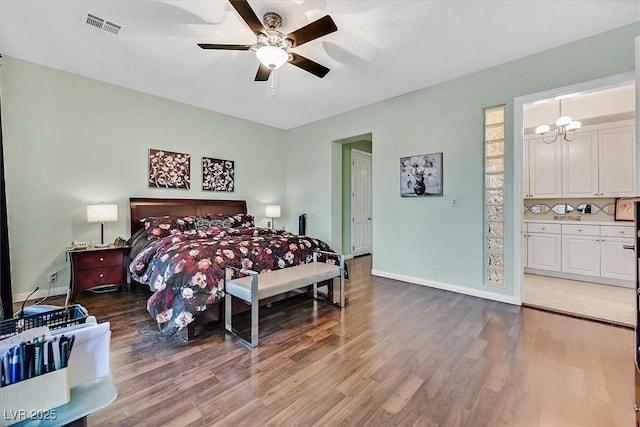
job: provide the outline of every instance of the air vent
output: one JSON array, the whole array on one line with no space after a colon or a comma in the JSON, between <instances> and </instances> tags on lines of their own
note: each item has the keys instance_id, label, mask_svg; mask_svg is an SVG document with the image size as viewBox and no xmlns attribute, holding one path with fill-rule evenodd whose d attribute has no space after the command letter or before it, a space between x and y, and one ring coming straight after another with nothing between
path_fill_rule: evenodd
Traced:
<instances>
[{"instance_id":1,"label":"air vent","mask_svg":"<svg viewBox=\"0 0 640 427\"><path fill-rule=\"evenodd\" d=\"M91 26L95 27L99 29L102 29L105 21L102 19L91 14L87 15L86 23Z\"/></svg>"},{"instance_id":2,"label":"air vent","mask_svg":"<svg viewBox=\"0 0 640 427\"><path fill-rule=\"evenodd\" d=\"M86 24L97 29L103 30L112 34L116 35L122 30L122 26L106 20L91 14L87 14Z\"/></svg>"},{"instance_id":3,"label":"air vent","mask_svg":"<svg viewBox=\"0 0 640 427\"><path fill-rule=\"evenodd\" d=\"M121 29L122 27L118 25L111 22L107 21L104 25L103 29L108 32L113 33L111 34L117 35Z\"/></svg>"}]
</instances>

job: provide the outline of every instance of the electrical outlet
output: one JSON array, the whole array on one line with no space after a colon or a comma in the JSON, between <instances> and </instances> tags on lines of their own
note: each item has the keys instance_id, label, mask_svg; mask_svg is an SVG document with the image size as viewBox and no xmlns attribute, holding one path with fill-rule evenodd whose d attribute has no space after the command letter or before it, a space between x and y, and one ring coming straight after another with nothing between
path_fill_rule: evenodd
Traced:
<instances>
[{"instance_id":1,"label":"electrical outlet","mask_svg":"<svg viewBox=\"0 0 640 427\"><path fill-rule=\"evenodd\" d=\"M267 228L271 228L271 221L267 221Z\"/></svg>"},{"instance_id":2,"label":"electrical outlet","mask_svg":"<svg viewBox=\"0 0 640 427\"><path fill-rule=\"evenodd\" d=\"M57 272L52 272L54 273L50 273L49 276L48 282L50 283L58 281L57 280Z\"/></svg>"},{"instance_id":3,"label":"electrical outlet","mask_svg":"<svg viewBox=\"0 0 640 427\"><path fill-rule=\"evenodd\" d=\"M458 199L453 199L452 202L452 207L458 207L459 205Z\"/></svg>"}]
</instances>

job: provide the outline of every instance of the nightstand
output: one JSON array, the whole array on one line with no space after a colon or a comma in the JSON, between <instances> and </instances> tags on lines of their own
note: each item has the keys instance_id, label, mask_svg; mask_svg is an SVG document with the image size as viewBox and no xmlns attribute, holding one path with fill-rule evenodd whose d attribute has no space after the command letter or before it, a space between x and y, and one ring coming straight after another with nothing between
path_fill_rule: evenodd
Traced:
<instances>
[{"instance_id":1,"label":"nightstand","mask_svg":"<svg viewBox=\"0 0 640 427\"><path fill-rule=\"evenodd\" d=\"M116 285L122 287L127 285L127 277L126 268L130 247L126 246L122 247L91 248L68 251L71 265L71 294L70 301L74 301L78 293L92 288L97 286L108 285Z\"/></svg>"}]
</instances>

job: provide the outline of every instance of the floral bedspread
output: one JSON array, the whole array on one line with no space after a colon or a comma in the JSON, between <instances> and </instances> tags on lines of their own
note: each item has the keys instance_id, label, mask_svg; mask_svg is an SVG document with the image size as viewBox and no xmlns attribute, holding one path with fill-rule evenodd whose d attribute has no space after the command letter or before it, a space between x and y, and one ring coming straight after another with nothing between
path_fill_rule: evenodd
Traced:
<instances>
[{"instance_id":1,"label":"floral bedspread","mask_svg":"<svg viewBox=\"0 0 640 427\"><path fill-rule=\"evenodd\" d=\"M149 286L154 293L147 302L147 310L156 321L162 334L166 336L172 335L193 321L198 313L205 310L208 305L223 299L225 266L229 266L263 272L311 262L313 250L332 251L325 242L311 237L295 235L285 231L274 231L258 227L240 228L213 227L199 230L189 230L156 240L134 258L129 267L134 280ZM330 256L327 262L333 262Z\"/></svg>"}]
</instances>

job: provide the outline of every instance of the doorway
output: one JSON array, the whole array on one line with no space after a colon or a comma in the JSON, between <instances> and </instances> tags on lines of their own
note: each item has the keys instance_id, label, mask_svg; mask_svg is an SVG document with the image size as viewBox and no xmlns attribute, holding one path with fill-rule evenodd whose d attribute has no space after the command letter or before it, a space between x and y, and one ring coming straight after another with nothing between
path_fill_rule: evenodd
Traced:
<instances>
[{"instance_id":1,"label":"doorway","mask_svg":"<svg viewBox=\"0 0 640 427\"><path fill-rule=\"evenodd\" d=\"M562 98L563 106L572 103L576 106L580 97L591 98L602 92L611 91L634 84L635 76L632 72L520 97L514 100L514 212L516 216L514 239L516 253L514 257L515 277L515 298L523 304L574 315L617 323L629 326L625 315L621 319L608 319L606 312L613 313L632 310L633 295L616 297L623 306L607 308L602 312L593 309L607 303L603 295L612 295L630 290L601 284L590 284L589 280L563 273L575 266L562 266L562 261L552 260L550 251L538 251L544 257L535 259L528 252L534 242L545 242L552 245L559 257L565 249L561 242L572 244L585 242L550 233L532 236L525 221L534 218L535 230L539 232L540 223L547 220L557 229L561 229L563 220L576 220L579 216L582 221L573 223L583 225L590 220L595 223L600 220L609 221L609 225L617 225L613 221L613 207L615 196L606 201L606 196L591 194L592 199L567 192L577 191L577 187L569 190L560 183L560 175L554 178L554 171L548 168L549 161L540 164L545 167L543 178L536 183L544 188L532 195L534 183L530 182L535 173L528 170L530 166L537 167L535 162L526 161L532 137L539 137L534 131L536 125L541 123L532 124L528 111L534 116L546 105L558 114L557 107L550 106ZM599 123L635 120L635 100L630 112L600 112L598 119L584 114L583 109L578 112L563 111L563 115L572 115L575 119L583 121L583 131L604 126ZM562 156L562 150L568 150L554 143L544 147L548 159L549 153ZM585 206L602 209L607 203L609 212L600 211L598 219L591 215L580 215L586 212ZM534 270L541 267L550 270L556 269L560 274ZM635 158L639 158L638 141L635 141ZM534 275L529 274L531 269L527 262L533 262ZM573 257L577 262L582 262L584 257ZM567 302L581 303L576 307ZM629 301L629 310L625 307L625 301ZM588 168L586 164L580 163L579 167ZM553 185L563 186L554 190ZM599 108L604 103L596 103ZM556 204L560 206L551 211ZM582 162L589 156L583 156ZM578 206L584 208L578 212ZM558 149L551 148L556 145Z\"/></svg>"},{"instance_id":2,"label":"doorway","mask_svg":"<svg viewBox=\"0 0 640 427\"><path fill-rule=\"evenodd\" d=\"M353 257L372 253L372 194L371 171L371 154L369 153L354 149L351 153L351 221L352 225L351 230L351 253Z\"/></svg>"}]
</instances>

